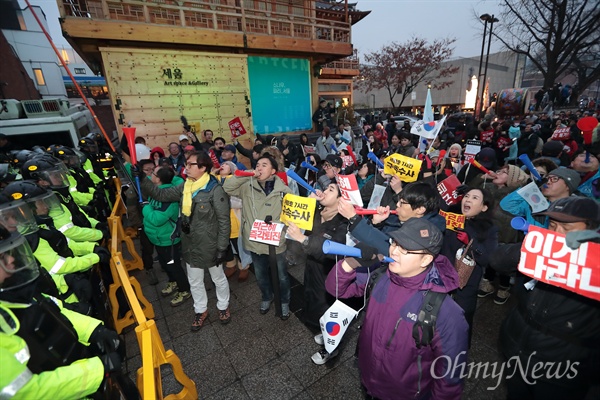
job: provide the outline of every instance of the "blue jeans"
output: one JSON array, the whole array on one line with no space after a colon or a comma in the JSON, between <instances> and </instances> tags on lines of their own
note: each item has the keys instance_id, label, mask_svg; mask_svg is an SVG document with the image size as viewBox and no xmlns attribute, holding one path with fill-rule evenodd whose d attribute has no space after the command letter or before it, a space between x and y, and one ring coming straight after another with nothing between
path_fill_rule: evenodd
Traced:
<instances>
[{"instance_id":1,"label":"blue jeans","mask_svg":"<svg viewBox=\"0 0 600 400\"><path fill-rule=\"evenodd\" d=\"M262 301L270 301L273 297L273 291L271 281L271 277L269 265L269 255L257 254L251 251L252 260L254 267L256 279L262 294ZM285 258L285 252L276 255L279 279L280 295L282 304L289 304L290 300L290 281L287 269L287 264Z\"/></svg>"}]
</instances>

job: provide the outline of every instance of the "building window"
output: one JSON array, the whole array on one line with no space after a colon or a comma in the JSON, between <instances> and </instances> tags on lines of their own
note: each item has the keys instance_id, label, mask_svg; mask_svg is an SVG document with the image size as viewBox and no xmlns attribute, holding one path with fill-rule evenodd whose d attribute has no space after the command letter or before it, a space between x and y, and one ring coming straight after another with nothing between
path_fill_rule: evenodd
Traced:
<instances>
[{"instance_id":1,"label":"building window","mask_svg":"<svg viewBox=\"0 0 600 400\"><path fill-rule=\"evenodd\" d=\"M16 10L17 18L20 28L23 31L27 31L27 27L21 10Z\"/></svg>"},{"instance_id":2,"label":"building window","mask_svg":"<svg viewBox=\"0 0 600 400\"><path fill-rule=\"evenodd\" d=\"M76 74L81 74L85 75L86 73L86 72L85 68L74 68L75 75Z\"/></svg>"},{"instance_id":3,"label":"building window","mask_svg":"<svg viewBox=\"0 0 600 400\"><path fill-rule=\"evenodd\" d=\"M46 85L43 72L42 69L38 68L34 68L33 70L38 87L39 86L44 86Z\"/></svg>"}]
</instances>

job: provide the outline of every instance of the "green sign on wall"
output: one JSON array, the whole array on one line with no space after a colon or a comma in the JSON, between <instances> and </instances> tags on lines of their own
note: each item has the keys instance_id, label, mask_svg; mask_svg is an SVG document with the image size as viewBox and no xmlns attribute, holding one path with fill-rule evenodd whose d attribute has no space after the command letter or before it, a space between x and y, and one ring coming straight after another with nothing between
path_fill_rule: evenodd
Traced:
<instances>
[{"instance_id":1,"label":"green sign on wall","mask_svg":"<svg viewBox=\"0 0 600 400\"><path fill-rule=\"evenodd\" d=\"M248 71L252 110L252 119L254 126L254 132L263 134L307 130L312 129L312 120L310 84L310 67L309 60L305 59L266 57L252 57L248 58Z\"/></svg>"}]
</instances>

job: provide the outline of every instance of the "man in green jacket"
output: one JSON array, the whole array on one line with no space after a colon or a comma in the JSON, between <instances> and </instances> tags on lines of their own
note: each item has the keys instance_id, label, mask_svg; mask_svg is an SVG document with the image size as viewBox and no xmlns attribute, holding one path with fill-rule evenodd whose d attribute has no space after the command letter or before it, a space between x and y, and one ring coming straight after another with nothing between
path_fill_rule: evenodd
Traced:
<instances>
[{"instance_id":1,"label":"man in green jacket","mask_svg":"<svg viewBox=\"0 0 600 400\"><path fill-rule=\"evenodd\" d=\"M170 303L173 307L181 305L186 300L191 297L189 282L181 266L181 239L177 224L179 216L179 202L161 202L149 196L148 203L142 208L143 220L143 229L149 241L156 249L160 265L167 274L169 280L166 287L161 292L164 297L176 292ZM157 166L151 176L151 182L160 189L173 188L174 172L171 168Z\"/></svg>"}]
</instances>

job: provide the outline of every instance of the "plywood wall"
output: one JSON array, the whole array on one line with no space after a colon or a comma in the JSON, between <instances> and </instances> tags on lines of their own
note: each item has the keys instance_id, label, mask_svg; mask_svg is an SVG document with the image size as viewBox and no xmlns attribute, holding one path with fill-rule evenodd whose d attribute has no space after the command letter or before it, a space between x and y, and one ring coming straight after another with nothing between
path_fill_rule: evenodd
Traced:
<instances>
[{"instance_id":1,"label":"plywood wall","mask_svg":"<svg viewBox=\"0 0 600 400\"><path fill-rule=\"evenodd\" d=\"M251 143L253 139L247 65L247 57L243 55L230 55L198 52L124 48L100 48L102 55L105 73L117 126L121 137L120 128L130 122L137 128L137 134L146 138L149 147L158 146L166 147L169 142L176 141L183 129L180 118L183 114L190 124L202 130L212 129L216 137L222 135L229 143L231 134L227 122L236 117L240 117L248 133L241 141Z\"/></svg>"}]
</instances>

